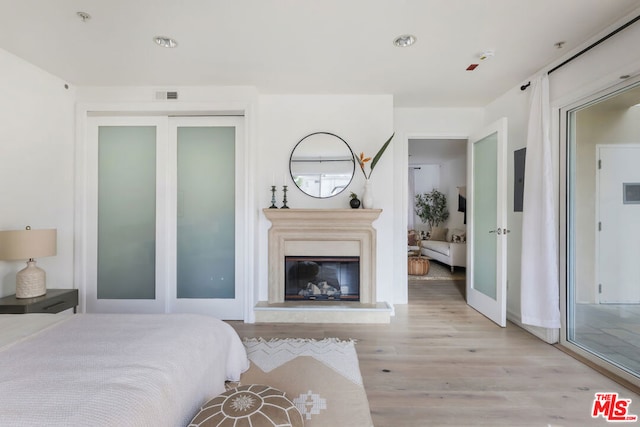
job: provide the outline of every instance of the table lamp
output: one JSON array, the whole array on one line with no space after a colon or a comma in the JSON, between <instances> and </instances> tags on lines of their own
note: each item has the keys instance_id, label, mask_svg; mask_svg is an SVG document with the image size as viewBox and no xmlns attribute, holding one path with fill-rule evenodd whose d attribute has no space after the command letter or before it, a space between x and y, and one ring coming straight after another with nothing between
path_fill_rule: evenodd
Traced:
<instances>
[{"instance_id":1,"label":"table lamp","mask_svg":"<svg viewBox=\"0 0 640 427\"><path fill-rule=\"evenodd\" d=\"M35 258L37 258L56 255L56 247L57 233L56 229L47 229L33 230L28 225L25 230L14 230L0 231L0 259L5 260L20 260L27 259L27 267L17 273L16 278L16 298L32 298L46 294L46 275L44 270L36 266Z\"/></svg>"}]
</instances>

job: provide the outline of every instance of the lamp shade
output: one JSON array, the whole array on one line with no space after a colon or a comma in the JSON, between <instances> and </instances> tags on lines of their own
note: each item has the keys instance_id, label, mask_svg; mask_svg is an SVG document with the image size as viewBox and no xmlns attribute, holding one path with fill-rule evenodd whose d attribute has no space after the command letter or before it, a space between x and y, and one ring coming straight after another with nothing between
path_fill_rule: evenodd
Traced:
<instances>
[{"instance_id":1,"label":"lamp shade","mask_svg":"<svg viewBox=\"0 0 640 427\"><path fill-rule=\"evenodd\" d=\"M0 231L0 259L5 260L19 260L46 257L56 255L57 229L45 229L33 230L29 229L23 230L16 230Z\"/></svg>"}]
</instances>

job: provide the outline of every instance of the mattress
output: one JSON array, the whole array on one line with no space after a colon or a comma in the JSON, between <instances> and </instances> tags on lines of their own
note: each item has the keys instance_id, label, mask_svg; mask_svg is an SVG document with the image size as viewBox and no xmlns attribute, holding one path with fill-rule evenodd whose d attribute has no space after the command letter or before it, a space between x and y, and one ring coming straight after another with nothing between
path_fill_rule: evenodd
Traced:
<instances>
[{"instance_id":1,"label":"mattress","mask_svg":"<svg viewBox=\"0 0 640 427\"><path fill-rule=\"evenodd\" d=\"M224 391L225 380L237 381L249 365L244 346L236 333L228 324L208 316L184 314L155 315L115 314L81 314L71 315L25 314L21 315L0 315L0 426L136 426L186 426L204 402Z\"/></svg>"}]
</instances>

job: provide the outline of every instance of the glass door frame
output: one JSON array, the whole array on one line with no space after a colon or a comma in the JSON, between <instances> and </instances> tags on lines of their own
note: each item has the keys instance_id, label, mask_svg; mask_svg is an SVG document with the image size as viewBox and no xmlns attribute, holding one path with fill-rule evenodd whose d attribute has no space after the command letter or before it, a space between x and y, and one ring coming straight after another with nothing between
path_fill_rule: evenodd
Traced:
<instances>
[{"instance_id":1,"label":"glass door frame","mask_svg":"<svg viewBox=\"0 0 640 427\"><path fill-rule=\"evenodd\" d=\"M236 238L235 253L235 297L231 299L225 299L177 298L177 255L175 249L177 245L177 165L174 161L169 167L168 179L170 189L167 206L169 219L168 236L169 260L168 275L167 312L184 312L208 314L214 309L217 317L227 320L244 320L238 313L242 313L245 297L244 283L247 283L242 266L243 252L245 246L243 242L247 240L238 237L242 235L242 226L244 222L243 214L246 210L243 199L236 194L234 211L235 215L235 234ZM169 126L169 152L171 157L176 157L178 140L178 127L235 127L235 177L236 189L245 170L242 164L244 153L241 142L244 138L243 118L234 116L225 117L170 117L168 122Z\"/></svg>"},{"instance_id":2,"label":"glass door frame","mask_svg":"<svg viewBox=\"0 0 640 427\"><path fill-rule=\"evenodd\" d=\"M507 220L507 160L506 156L508 123L506 118L502 118L470 136L468 140L467 169L467 221L467 247L466 300L469 305L502 327L506 327L507 271L507 235L508 231ZM475 143L483 140L496 133L496 157L497 171L496 184L497 200L495 229L486 231L494 234L497 240L496 251L496 295L495 299L476 289L474 281L475 270L474 261L475 244L474 197L474 172L476 168L474 151Z\"/></svg>"},{"instance_id":3,"label":"glass door frame","mask_svg":"<svg viewBox=\"0 0 640 427\"><path fill-rule=\"evenodd\" d=\"M559 224L560 228L559 253L561 327L559 339L559 344L568 351L604 370L614 377L623 382L627 382L635 387L640 387L640 379L577 343L573 339L573 329L575 313L574 303L575 297L575 288L572 284L575 266L575 234L572 230L571 215L575 214L575 208L572 204L572 198L575 193L574 182L576 173L575 156L570 155L570 150L574 142L572 138L576 135L575 121L571 117L579 111L595 104L606 98L620 93L633 86L640 84L640 75L604 89L581 94L572 101L566 101L565 106L556 106L555 110L558 114L559 158Z\"/></svg>"},{"instance_id":4,"label":"glass door frame","mask_svg":"<svg viewBox=\"0 0 640 427\"><path fill-rule=\"evenodd\" d=\"M85 164L86 183L85 194L85 237L84 278L85 308L87 312L154 313L164 313L167 309L167 302L168 270L165 255L168 250L167 241L166 202L165 193L162 189L163 183L159 177L165 176L167 172L166 167L168 156L167 148L168 130L166 118L158 117L89 117L87 121L86 134L87 138ZM97 166L98 156L98 134L100 126L152 126L156 128L156 260L155 298L127 300L123 299L97 299L97 247L98 231L97 227L98 203L98 170Z\"/></svg>"}]
</instances>

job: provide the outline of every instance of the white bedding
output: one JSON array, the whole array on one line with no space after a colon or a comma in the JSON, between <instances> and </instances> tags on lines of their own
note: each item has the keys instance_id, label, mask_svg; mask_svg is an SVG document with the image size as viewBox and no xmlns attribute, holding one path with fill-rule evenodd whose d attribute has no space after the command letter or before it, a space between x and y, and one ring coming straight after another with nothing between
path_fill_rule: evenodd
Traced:
<instances>
[{"instance_id":1,"label":"white bedding","mask_svg":"<svg viewBox=\"0 0 640 427\"><path fill-rule=\"evenodd\" d=\"M208 316L175 314L167 315L79 314L70 316L48 315L0 315L0 426L64 426L171 427L186 426L202 404L212 397L223 392L225 380L237 381L249 365L244 346L235 332L228 324Z\"/></svg>"}]
</instances>

